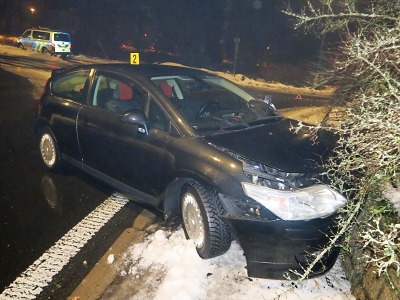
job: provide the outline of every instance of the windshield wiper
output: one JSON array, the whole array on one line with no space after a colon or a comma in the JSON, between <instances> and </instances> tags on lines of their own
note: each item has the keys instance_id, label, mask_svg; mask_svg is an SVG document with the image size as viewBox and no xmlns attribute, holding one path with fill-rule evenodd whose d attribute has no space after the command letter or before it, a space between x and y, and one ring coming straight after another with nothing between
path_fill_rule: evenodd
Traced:
<instances>
[{"instance_id":1,"label":"windshield wiper","mask_svg":"<svg viewBox=\"0 0 400 300\"><path fill-rule=\"evenodd\" d=\"M244 122L241 123L231 124L228 126L221 127L221 130L239 130L244 129L250 127L250 125L248 123Z\"/></svg>"},{"instance_id":2,"label":"windshield wiper","mask_svg":"<svg viewBox=\"0 0 400 300\"><path fill-rule=\"evenodd\" d=\"M234 123L230 123L225 120L224 121L229 124L225 126L213 126L197 127L197 125L192 126L198 131L201 132L210 132L211 135L216 135L225 133L233 131L238 131L248 129L252 127L265 125L269 122L274 122L283 118L283 117L279 115L274 115L276 116L270 116L261 118L256 120L245 122Z\"/></svg>"},{"instance_id":3,"label":"windshield wiper","mask_svg":"<svg viewBox=\"0 0 400 300\"><path fill-rule=\"evenodd\" d=\"M250 126L246 123L239 123L235 124L232 124L229 126L220 127L219 130L216 131L211 134L212 135L217 135L233 131L238 131L250 128Z\"/></svg>"}]
</instances>

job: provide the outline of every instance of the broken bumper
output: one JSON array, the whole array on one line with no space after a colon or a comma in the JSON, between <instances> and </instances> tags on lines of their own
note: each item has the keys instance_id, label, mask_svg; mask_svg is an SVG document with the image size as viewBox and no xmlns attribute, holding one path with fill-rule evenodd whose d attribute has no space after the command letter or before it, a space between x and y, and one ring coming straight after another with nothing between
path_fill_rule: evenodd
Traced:
<instances>
[{"instance_id":1,"label":"broken bumper","mask_svg":"<svg viewBox=\"0 0 400 300\"><path fill-rule=\"evenodd\" d=\"M306 221L293 221L273 220L269 221L237 216L225 215L220 217L228 224L235 234L238 241L244 251L247 263L248 276L253 277L277 279L287 279L286 273L291 278L295 280L296 276L293 271L303 274L305 269L309 264L329 242L329 238L335 230L334 215L324 219L318 219ZM324 255L320 261L313 267L309 277L318 276L328 271L335 263L340 250L339 248L334 248Z\"/></svg>"}]
</instances>

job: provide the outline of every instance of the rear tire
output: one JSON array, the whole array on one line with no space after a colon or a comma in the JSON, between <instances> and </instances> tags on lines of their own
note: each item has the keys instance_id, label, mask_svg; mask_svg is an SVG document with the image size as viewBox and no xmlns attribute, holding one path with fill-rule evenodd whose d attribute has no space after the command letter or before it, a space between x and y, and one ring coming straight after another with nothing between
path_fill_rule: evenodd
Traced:
<instances>
[{"instance_id":1,"label":"rear tire","mask_svg":"<svg viewBox=\"0 0 400 300\"><path fill-rule=\"evenodd\" d=\"M42 159L45 165L49 170L54 171L61 169L61 156L57 142L56 138L54 136L53 132L48 128L44 128L41 132L39 142L39 148Z\"/></svg>"},{"instance_id":2,"label":"rear tire","mask_svg":"<svg viewBox=\"0 0 400 300\"><path fill-rule=\"evenodd\" d=\"M199 256L206 259L218 256L224 253L229 249L232 239L230 230L227 224L226 224L218 217L226 212L220 201L216 192L206 188L198 182L193 180L187 183L183 188L181 198L182 223L186 238L194 241Z\"/></svg>"}]
</instances>

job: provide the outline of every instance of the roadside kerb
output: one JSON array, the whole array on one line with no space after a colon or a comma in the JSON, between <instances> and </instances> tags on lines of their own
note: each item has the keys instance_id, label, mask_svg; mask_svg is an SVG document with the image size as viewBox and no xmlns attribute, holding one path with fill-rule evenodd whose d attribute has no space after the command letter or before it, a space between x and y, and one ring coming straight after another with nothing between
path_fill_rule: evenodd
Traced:
<instances>
[{"instance_id":1,"label":"roadside kerb","mask_svg":"<svg viewBox=\"0 0 400 300\"><path fill-rule=\"evenodd\" d=\"M70 300L79 300L77 299L94 300L99 299L107 288L114 280L117 277L119 268L123 262L123 255L131 244L133 243L142 241L146 235L145 229L156 219L156 216L147 210L143 210L134 221L132 228L127 228L103 256L68 298ZM114 255L114 260L111 264L107 262L110 254Z\"/></svg>"}]
</instances>

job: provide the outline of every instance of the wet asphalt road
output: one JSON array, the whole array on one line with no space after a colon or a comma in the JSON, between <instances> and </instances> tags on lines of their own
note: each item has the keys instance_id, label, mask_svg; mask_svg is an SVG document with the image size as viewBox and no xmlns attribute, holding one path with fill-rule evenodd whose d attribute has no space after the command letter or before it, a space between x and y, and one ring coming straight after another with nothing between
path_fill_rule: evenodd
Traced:
<instances>
[{"instance_id":1,"label":"wet asphalt road","mask_svg":"<svg viewBox=\"0 0 400 300\"><path fill-rule=\"evenodd\" d=\"M76 169L69 168L59 175L48 172L41 163L37 142L34 135L34 128L37 101L33 96L34 87L27 79L0 68L0 192L0 293L20 274L76 224L113 193L112 189ZM74 289L125 228L130 227L134 218L142 211L139 207L130 202L121 209L81 250L42 293L39 298L44 299L65 299ZM2 57L2 64L6 58Z\"/></svg>"}]
</instances>

